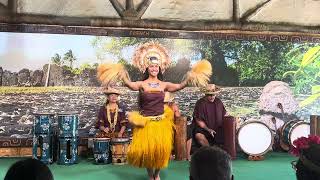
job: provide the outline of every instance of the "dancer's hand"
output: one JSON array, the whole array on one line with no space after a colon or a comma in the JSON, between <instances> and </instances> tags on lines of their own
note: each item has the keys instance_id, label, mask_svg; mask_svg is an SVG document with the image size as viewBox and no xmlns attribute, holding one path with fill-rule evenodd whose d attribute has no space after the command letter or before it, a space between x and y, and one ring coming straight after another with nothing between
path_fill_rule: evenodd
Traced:
<instances>
[{"instance_id":1,"label":"dancer's hand","mask_svg":"<svg viewBox=\"0 0 320 180\"><path fill-rule=\"evenodd\" d=\"M130 81L128 72L127 71L123 71L122 73L121 71L120 78L120 79L124 81L125 82L126 82Z\"/></svg>"},{"instance_id":2,"label":"dancer's hand","mask_svg":"<svg viewBox=\"0 0 320 180\"><path fill-rule=\"evenodd\" d=\"M118 138L122 138L123 137L123 133L119 132L118 134Z\"/></svg>"}]
</instances>

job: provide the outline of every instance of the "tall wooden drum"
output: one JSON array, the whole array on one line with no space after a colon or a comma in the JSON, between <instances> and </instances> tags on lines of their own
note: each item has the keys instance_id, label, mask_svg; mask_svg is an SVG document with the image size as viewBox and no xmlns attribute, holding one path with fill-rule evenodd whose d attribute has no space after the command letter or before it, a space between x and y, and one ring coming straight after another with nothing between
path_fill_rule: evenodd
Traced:
<instances>
[{"instance_id":1,"label":"tall wooden drum","mask_svg":"<svg viewBox=\"0 0 320 180\"><path fill-rule=\"evenodd\" d=\"M175 119L175 127L176 129L174 143L175 156L175 160L186 160L186 150L187 132L187 118L185 117L180 117Z\"/></svg>"},{"instance_id":2,"label":"tall wooden drum","mask_svg":"<svg viewBox=\"0 0 320 180\"><path fill-rule=\"evenodd\" d=\"M130 140L129 138L112 138L111 140L111 144L112 160L112 164L117 165L122 165L127 164L127 156L128 148Z\"/></svg>"}]
</instances>

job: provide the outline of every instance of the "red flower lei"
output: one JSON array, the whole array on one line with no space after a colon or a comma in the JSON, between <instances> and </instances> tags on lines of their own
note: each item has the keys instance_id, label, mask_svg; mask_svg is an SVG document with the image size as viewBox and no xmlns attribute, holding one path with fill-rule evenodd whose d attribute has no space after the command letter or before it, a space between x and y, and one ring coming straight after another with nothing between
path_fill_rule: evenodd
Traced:
<instances>
[{"instance_id":1,"label":"red flower lei","mask_svg":"<svg viewBox=\"0 0 320 180\"><path fill-rule=\"evenodd\" d=\"M307 137L301 137L295 140L294 139L293 146L292 145L291 148L290 153L293 155L297 156L297 157L301 155L302 150L309 148L310 145L313 144L320 144L320 136L314 135L309 135L307 139Z\"/></svg>"}]
</instances>

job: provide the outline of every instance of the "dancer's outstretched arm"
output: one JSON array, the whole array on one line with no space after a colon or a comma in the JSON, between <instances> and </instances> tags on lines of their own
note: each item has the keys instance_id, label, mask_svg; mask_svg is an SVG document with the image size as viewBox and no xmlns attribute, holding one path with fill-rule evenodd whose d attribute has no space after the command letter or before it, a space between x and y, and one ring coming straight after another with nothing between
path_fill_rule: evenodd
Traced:
<instances>
[{"instance_id":1,"label":"dancer's outstretched arm","mask_svg":"<svg viewBox=\"0 0 320 180\"><path fill-rule=\"evenodd\" d=\"M186 79L179 84L177 84L169 82L164 82L165 84L165 90L171 92L172 92L178 91L186 87L188 82L188 80Z\"/></svg>"},{"instance_id":2,"label":"dancer's outstretched arm","mask_svg":"<svg viewBox=\"0 0 320 180\"><path fill-rule=\"evenodd\" d=\"M142 81L139 81L133 82L129 79L127 75L123 75L125 76L122 76L122 79L124 83L128 88L132 90L137 91L142 87Z\"/></svg>"}]
</instances>

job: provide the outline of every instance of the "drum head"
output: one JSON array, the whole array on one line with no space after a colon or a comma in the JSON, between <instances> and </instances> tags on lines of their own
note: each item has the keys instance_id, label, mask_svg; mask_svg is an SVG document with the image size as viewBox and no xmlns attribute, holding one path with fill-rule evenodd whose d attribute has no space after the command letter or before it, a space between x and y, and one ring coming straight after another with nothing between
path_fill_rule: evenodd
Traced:
<instances>
[{"instance_id":1,"label":"drum head","mask_svg":"<svg viewBox=\"0 0 320 180\"><path fill-rule=\"evenodd\" d=\"M239 128L238 133L238 143L241 149L246 153L250 155L260 155L264 154L269 150L272 145L273 141L273 138L272 133L268 127L268 126L261 122L249 122L244 124Z\"/></svg>"},{"instance_id":2,"label":"drum head","mask_svg":"<svg viewBox=\"0 0 320 180\"><path fill-rule=\"evenodd\" d=\"M291 132L290 135L290 141L291 145L293 145L293 141L301 137L308 137L308 136L310 133L310 125L308 123L302 122L304 123L300 123L293 127Z\"/></svg>"}]
</instances>

